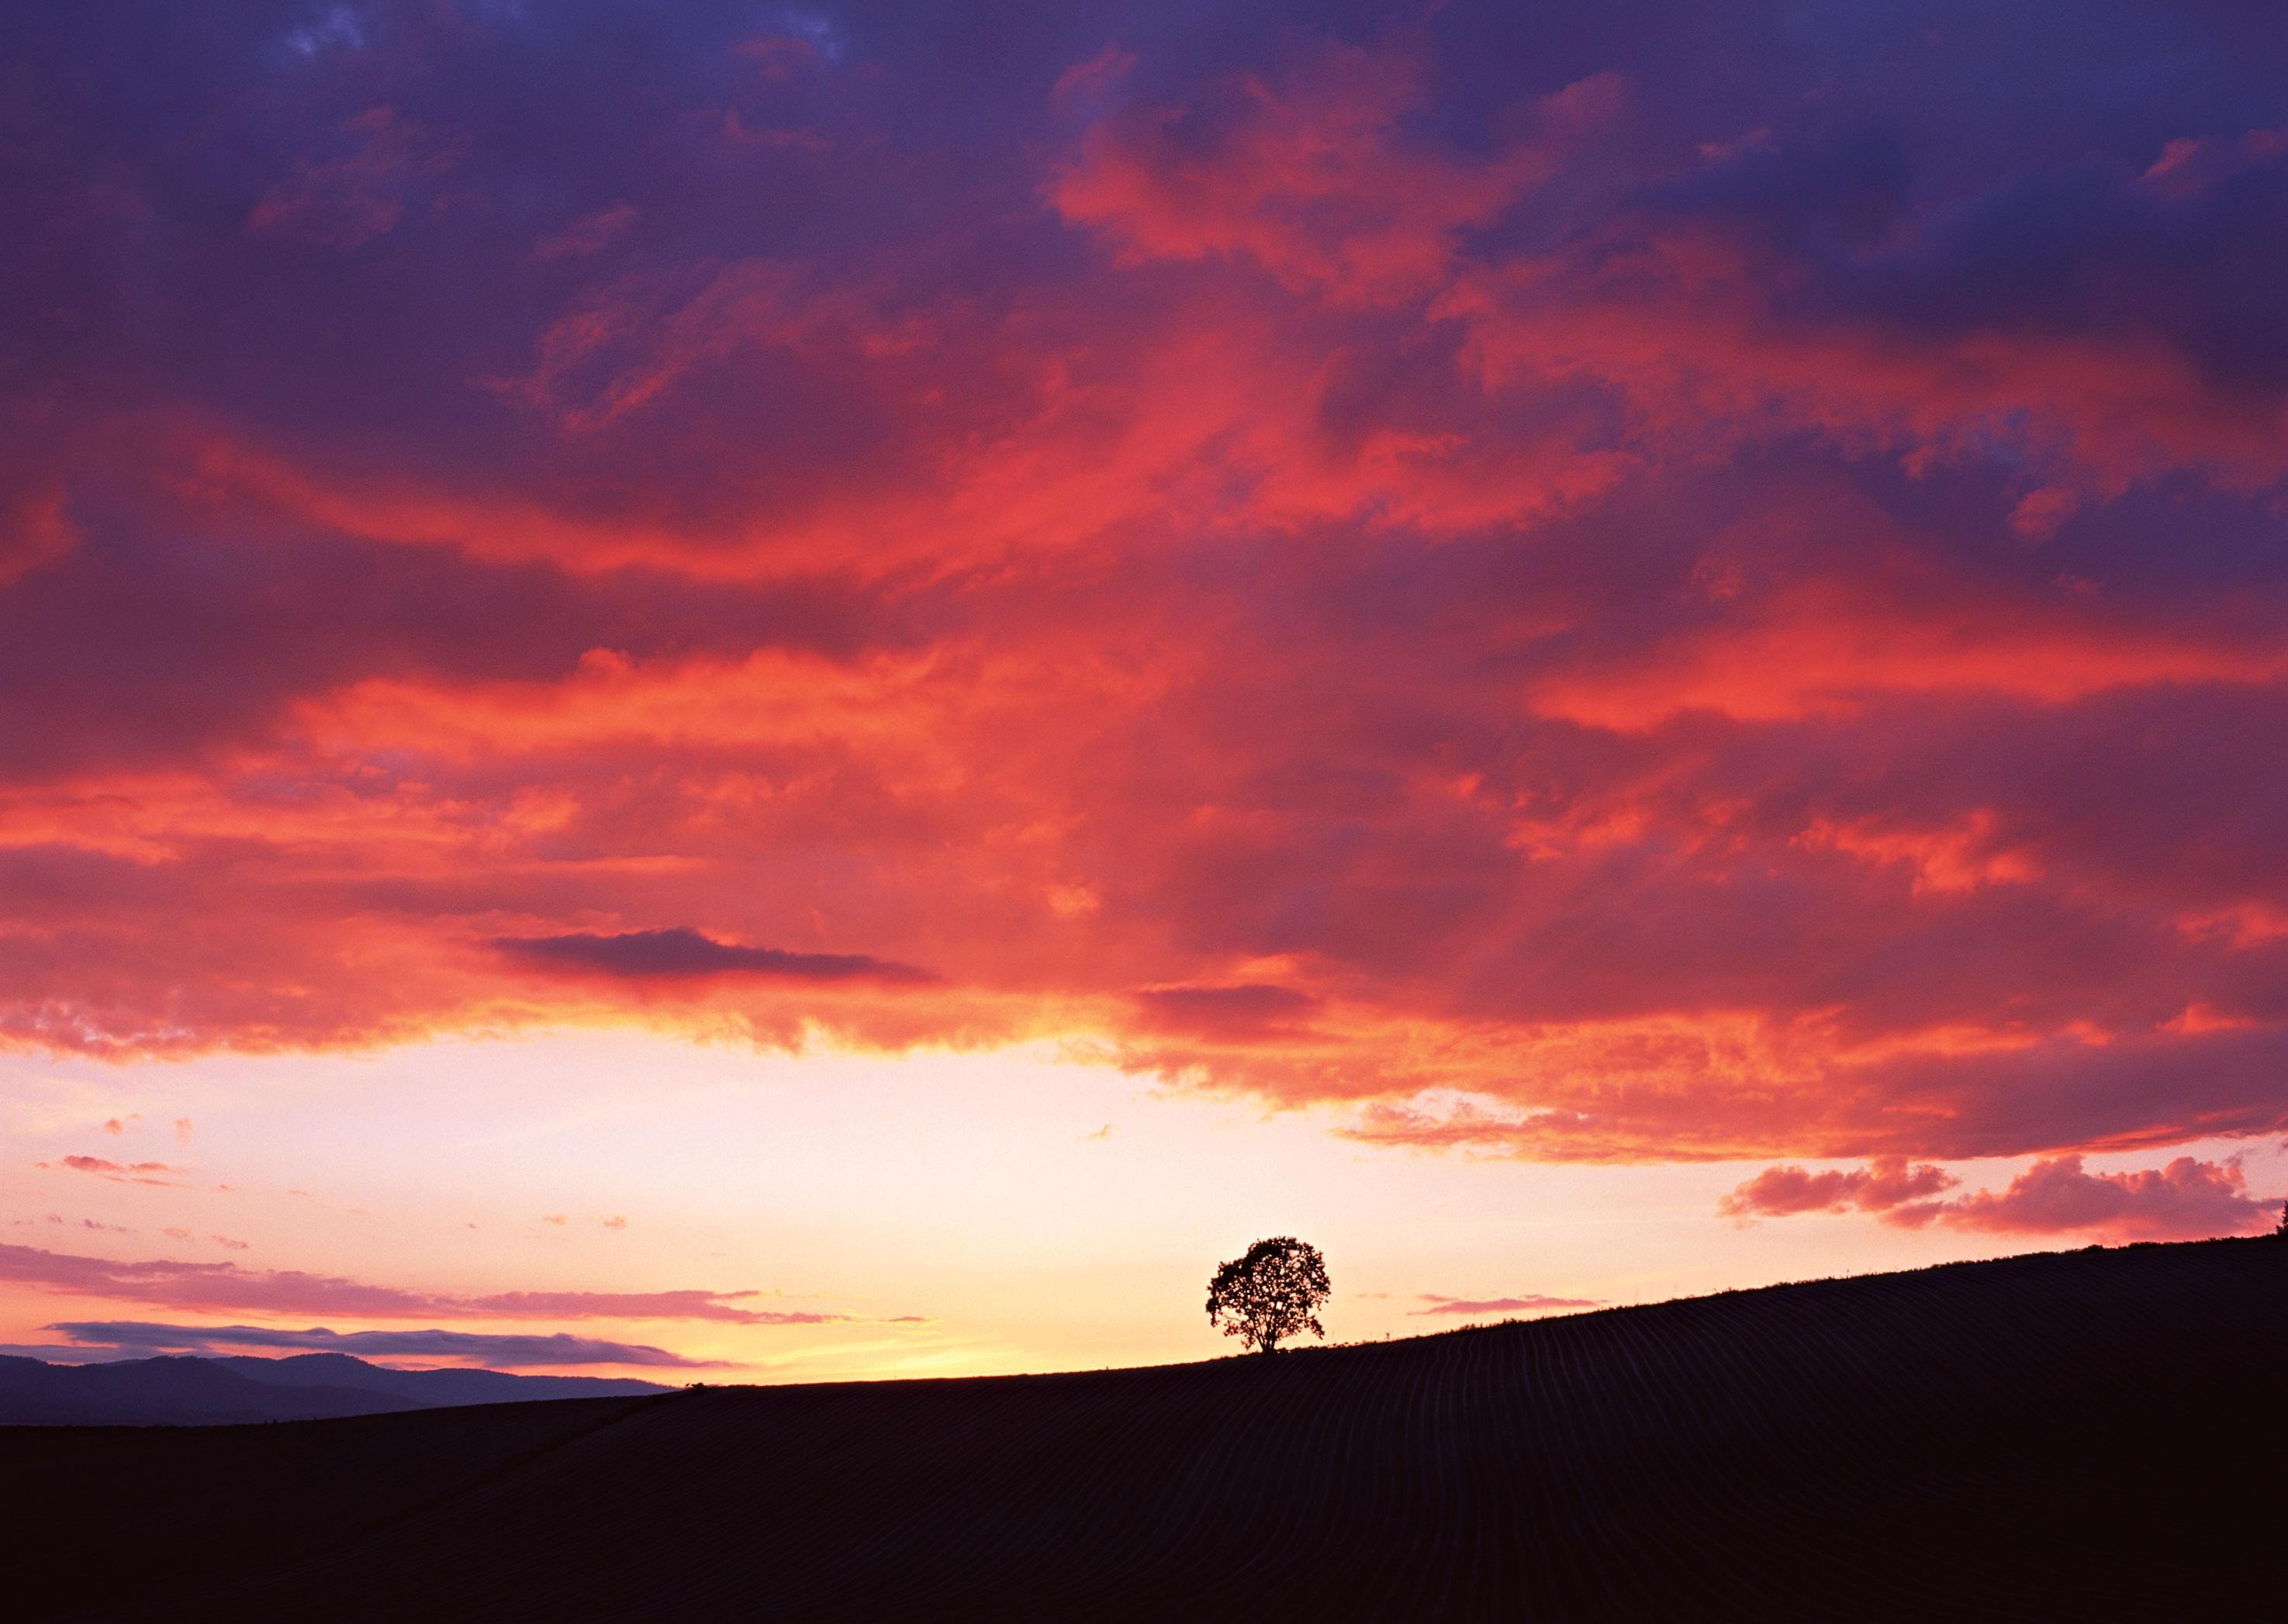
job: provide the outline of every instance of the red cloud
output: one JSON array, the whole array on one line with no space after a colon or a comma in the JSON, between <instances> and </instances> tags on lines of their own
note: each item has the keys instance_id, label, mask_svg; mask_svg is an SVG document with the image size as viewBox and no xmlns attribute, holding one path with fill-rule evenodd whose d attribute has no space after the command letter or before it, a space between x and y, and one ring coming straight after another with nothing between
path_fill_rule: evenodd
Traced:
<instances>
[{"instance_id":1,"label":"red cloud","mask_svg":"<svg viewBox=\"0 0 2288 1624\"><path fill-rule=\"evenodd\" d=\"M1911 1201L1925 1200L1959 1181L1934 1164L1908 1165L1903 1158L1887 1158L1861 1168L1812 1174L1795 1165L1767 1168L1720 1202L1720 1212L1734 1217L1777 1216L1813 1211L1839 1211L1848 1207L1882 1213Z\"/></svg>"},{"instance_id":2,"label":"red cloud","mask_svg":"<svg viewBox=\"0 0 2288 1624\"><path fill-rule=\"evenodd\" d=\"M1341 302L1371 304L1422 294L1448 280L1460 229L1490 220L1553 174L1561 162L1550 147L1521 141L1487 160L1460 160L1405 139L1402 122L1429 99L1415 64L1396 54L1339 49L1299 67L1275 85L1251 76L1231 80L1193 106L1128 107L1091 128L1050 194L1065 218L1114 231L1129 254L1186 259L1243 256L1294 287L1323 289ZM1611 75L1600 75L1545 99L1540 121L1553 135L1569 135L1609 117L1619 95Z\"/></svg>"},{"instance_id":3,"label":"red cloud","mask_svg":"<svg viewBox=\"0 0 2288 1624\"><path fill-rule=\"evenodd\" d=\"M61 1158L59 1165L80 1171L107 1173L156 1171L168 1170L164 1163L150 1162L123 1164L102 1158L74 1153Z\"/></svg>"},{"instance_id":4,"label":"red cloud","mask_svg":"<svg viewBox=\"0 0 2288 1624\"><path fill-rule=\"evenodd\" d=\"M65 493L52 486L44 490L19 486L12 493L0 498L0 588L4 588L15 578L65 558L78 543L78 531L67 512Z\"/></svg>"},{"instance_id":5,"label":"red cloud","mask_svg":"<svg viewBox=\"0 0 2288 1624\"><path fill-rule=\"evenodd\" d=\"M2173 640L2132 623L2109 623L2086 613L1992 601L1909 611L1850 601L1828 591L1771 606L1760 623L1713 625L1680 637L1672 646L1636 650L1618 670L1570 670L1537 686L1534 702L1544 713L1602 727L1636 730L1701 709L1752 722L1858 711L1871 695L1899 693L2006 695L2053 705L2117 688L2177 683L2220 683L2268 688L2288 674L2288 644L2236 648L2203 639Z\"/></svg>"},{"instance_id":6,"label":"red cloud","mask_svg":"<svg viewBox=\"0 0 2288 1624\"><path fill-rule=\"evenodd\" d=\"M2084 1171L2080 1155L2039 1160L1999 1194L1983 1191L1939 1205L1930 1216L1952 1227L1998 1233L2084 1232L2111 1241L2197 1240L2218 1235L2257 1233L2270 1225L2277 1203L2251 1199L2240 1168L2179 1156L2159 1170L2093 1175ZM1911 1208L1901 1218L1923 1216Z\"/></svg>"},{"instance_id":7,"label":"red cloud","mask_svg":"<svg viewBox=\"0 0 2288 1624\"><path fill-rule=\"evenodd\" d=\"M1769 1167L1720 1202L1720 1211L1740 1219L1857 1208L1905 1228L1934 1223L1958 1229L2011 1234L2087 1233L2109 1241L2191 1240L2260 1232L2269 1225L2276 1204L2249 1197L2240 1167L2180 1156L2158 1170L2093 1174L2085 1171L2081 1155L2039 1159L1999 1193L1982 1190L1947 1200L1936 1197L1960 1181L1932 1164L1909 1168L1895 1158L1858 1168L1812 1174L1797 1166Z\"/></svg>"},{"instance_id":8,"label":"red cloud","mask_svg":"<svg viewBox=\"0 0 2288 1624\"><path fill-rule=\"evenodd\" d=\"M1293 1034L1295 1022L1307 1018L1319 1001L1295 988L1271 984L1244 983L1227 986L1178 986L1142 989L1133 995L1147 1027L1171 1032L1240 1039Z\"/></svg>"},{"instance_id":9,"label":"red cloud","mask_svg":"<svg viewBox=\"0 0 2288 1624\"><path fill-rule=\"evenodd\" d=\"M910 90L942 66L898 53L838 73L771 48L785 106L725 98L726 40L698 11L661 16L652 96L622 120L498 124L497 30L407 35L386 114L350 84L281 105L249 41L199 52L183 97L152 105L101 41L53 30L31 75L89 94L36 106L8 283L43 320L0 411L17 434L0 546L0 1042L114 1057L332 1049L610 1020L793 1044L815 1029L881 1049L1078 1036L1129 1066L1283 1105L1331 1105L1357 1137L1394 1146L1584 1160L1962 1158L2118 1151L2288 1128L2288 602L2276 566L2288 390L2278 308L2283 144L2216 122L2273 86L2187 17L2085 29L2070 61L1982 17L1977 50L2045 93L1958 137L1887 26L1817 20L1823 93L1761 58L1725 76L1586 12L1563 51L1516 54L1458 6L1352 42L1168 27L1084 64L981 48L960 118ZM1741 1196L1744 1210L1879 1200L1883 1163ZM568 22L562 60L608 67L610 44ZM124 135L74 109L133 100L150 117ZM291 1292L254 1274L165 1288ZM120 311L175 312L163 345ZM121 143L200 155L138 166Z\"/></svg>"},{"instance_id":10,"label":"red cloud","mask_svg":"<svg viewBox=\"0 0 2288 1624\"><path fill-rule=\"evenodd\" d=\"M110 1179L115 1182L163 1185L172 1182L151 1175L180 1171L168 1164L154 1161L122 1163L107 1159L82 1154L70 1154L53 1163L41 1162L34 1164L43 1168L56 1168L92 1174Z\"/></svg>"},{"instance_id":11,"label":"red cloud","mask_svg":"<svg viewBox=\"0 0 2288 1624\"><path fill-rule=\"evenodd\" d=\"M2065 336L2034 326L1975 328L1906 345L1875 311L1856 321L1847 293L1811 317L1794 314L1782 291L1815 273L1768 237L1739 192L1786 162L1767 141L1742 153L1700 151L1701 170L1667 169L1665 206L1619 197L1565 247L1490 262L1458 251L1462 227L1488 225L1561 168L1577 135L1616 119L1625 103L1616 75L1601 74L1545 99L1534 112L1548 135L1483 158L1448 154L1405 134L1404 119L1425 98L1420 61L1403 53L1334 49L1276 83L1247 75L1202 91L1186 105L1134 107L1093 124L1051 194L1067 218L1114 230L1130 256L1248 257L1291 286L1362 304L1436 291L1434 312L1466 334L1466 360L1488 392L1563 381L1592 382L1626 399L1649 434L1734 436L1778 419L1811 432L1871 437L1927 455L1950 455L1976 434L2024 435L2046 451L2062 443L2103 486L2166 463L2215 461L2259 483L2286 471L2275 399L2252 412L2199 359L2157 337Z\"/></svg>"}]
</instances>

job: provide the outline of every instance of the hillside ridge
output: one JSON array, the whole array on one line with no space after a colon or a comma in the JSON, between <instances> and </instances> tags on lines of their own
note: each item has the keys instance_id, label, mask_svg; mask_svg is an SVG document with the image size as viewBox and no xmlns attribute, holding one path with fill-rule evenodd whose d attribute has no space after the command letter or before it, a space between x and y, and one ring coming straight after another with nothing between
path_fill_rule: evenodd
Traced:
<instances>
[{"instance_id":1,"label":"hillside ridge","mask_svg":"<svg viewBox=\"0 0 2288 1624\"><path fill-rule=\"evenodd\" d=\"M157 1543L129 1556L68 1560L80 1517L31 1530L69 1573L104 1572L109 1594L46 1592L46 1616L157 1617L187 1604L260 1616L319 1598L335 1617L703 1616L732 1607L798 1619L994 1612L1013 1616L1677 1617L2272 1616L2284 1423L2279 1377L2288 1337L2288 1245L2237 1240L2053 1254L1788 1285L1325 1350L1108 1372L686 1390L645 1398L502 1406L255 1428L0 1431L0 1470L73 1497L102 1495Z\"/></svg>"}]
</instances>

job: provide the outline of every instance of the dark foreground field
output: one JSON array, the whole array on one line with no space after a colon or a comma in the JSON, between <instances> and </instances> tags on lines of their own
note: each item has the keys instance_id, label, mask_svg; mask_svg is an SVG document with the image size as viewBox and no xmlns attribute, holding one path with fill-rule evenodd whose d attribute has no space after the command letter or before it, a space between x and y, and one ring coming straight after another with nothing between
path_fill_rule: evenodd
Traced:
<instances>
[{"instance_id":1,"label":"dark foreground field","mask_svg":"<svg viewBox=\"0 0 2288 1624\"><path fill-rule=\"evenodd\" d=\"M375 1619L788 1616L1645 1617L2282 1616L2288 1525L2288 1244L2228 1241L2035 1257L1749 1293L1360 1348L1072 1376L715 1390L227 1429L0 1430L15 1615Z\"/></svg>"}]
</instances>

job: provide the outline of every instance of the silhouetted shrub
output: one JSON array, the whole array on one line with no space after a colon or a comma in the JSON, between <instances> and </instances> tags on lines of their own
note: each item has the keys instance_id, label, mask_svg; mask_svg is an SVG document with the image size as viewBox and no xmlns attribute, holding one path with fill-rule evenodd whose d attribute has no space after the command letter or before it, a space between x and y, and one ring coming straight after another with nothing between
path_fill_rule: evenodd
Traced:
<instances>
[{"instance_id":1,"label":"silhouetted shrub","mask_svg":"<svg viewBox=\"0 0 2288 1624\"><path fill-rule=\"evenodd\" d=\"M1212 1324L1219 1324L1224 1335L1242 1336L1250 1346L1266 1353L1274 1352L1281 1340L1307 1330L1323 1339L1324 1332L1316 1314L1331 1290L1323 1257L1316 1248L1291 1237L1277 1237L1257 1241L1241 1258L1222 1264L1208 1285L1207 1313Z\"/></svg>"}]
</instances>

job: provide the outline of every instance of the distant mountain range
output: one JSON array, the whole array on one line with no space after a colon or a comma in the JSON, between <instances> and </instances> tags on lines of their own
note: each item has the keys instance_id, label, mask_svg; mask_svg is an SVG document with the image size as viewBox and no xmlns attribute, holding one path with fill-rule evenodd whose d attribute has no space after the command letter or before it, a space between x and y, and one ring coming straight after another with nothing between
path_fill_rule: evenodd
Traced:
<instances>
[{"instance_id":1,"label":"distant mountain range","mask_svg":"<svg viewBox=\"0 0 2288 1624\"><path fill-rule=\"evenodd\" d=\"M22 1357L0 1357L0 1425L197 1425L320 1419L444 1407L549 1399L638 1396L670 1390L643 1381L579 1376L528 1376L481 1369L397 1370L338 1353L318 1352L291 1357L163 1357L83 1366L58 1365Z\"/></svg>"}]
</instances>

